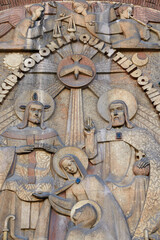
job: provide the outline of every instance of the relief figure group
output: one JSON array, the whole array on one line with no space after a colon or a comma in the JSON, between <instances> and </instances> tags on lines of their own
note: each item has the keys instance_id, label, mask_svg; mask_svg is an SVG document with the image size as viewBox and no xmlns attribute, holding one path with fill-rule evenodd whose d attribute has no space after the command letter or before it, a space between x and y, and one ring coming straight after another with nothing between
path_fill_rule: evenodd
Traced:
<instances>
[{"instance_id":1,"label":"relief figure group","mask_svg":"<svg viewBox=\"0 0 160 240\"><path fill-rule=\"evenodd\" d=\"M19 105L24 112L24 116L21 123L4 131L1 135L1 153L3 157L1 160L1 193L0 198L2 209L0 217L1 221L0 230L4 232L4 223L9 216L14 216L16 219L9 222L12 227L14 221L14 232L11 232L11 237L17 236L21 239L48 239L48 236L51 208L56 212L62 215L71 217L73 223L70 227L66 236L65 240L80 239L107 239L130 239L133 237L139 222L145 203L149 182L150 168L153 164L158 164L159 159L157 154L158 144L145 130L134 127L130 120L136 112L136 101L131 93L121 89L116 89L116 93L113 98L114 89L105 93L100 97L98 105L98 110L101 116L110 122L105 128L97 132L92 119L88 119L85 126L84 132L86 140L85 151L79 148L71 146L64 146L57 132L53 129L47 128L44 123L45 110L50 108L51 106L38 100L38 94L34 93L30 102L26 105ZM95 169L101 169L101 175L87 173L88 164L92 164ZM59 188L55 188L55 173L59 178L64 179L63 183ZM102 103L102 99L106 99L109 94L113 99ZM158 214L156 209L153 207L150 214ZM60 195L65 192L65 198ZM151 181L154 176L150 176ZM125 103L124 97L127 99ZM7 202L3 202L5 198ZM24 216L27 210L27 215Z\"/></svg>"},{"instance_id":2,"label":"relief figure group","mask_svg":"<svg viewBox=\"0 0 160 240\"><path fill-rule=\"evenodd\" d=\"M138 82L131 82L130 90L126 90L124 82L131 78L126 72L129 67L121 69L119 62L130 61L135 72L141 71L129 60L128 53L121 59L117 60L119 65L115 68L116 60L111 64L112 57L118 49L132 50L137 49L159 49L160 32L155 28L145 24L134 17L134 9L132 5L126 4L97 3L90 4L83 0L75 0L66 7L65 4L50 2L46 4L34 4L23 10L23 16L19 15L19 22L15 22L12 14L9 23L5 12L0 13L0 48L4 50L9 45L8 49L39 50L39 53L35 53L25 59L29 66L20 64L20 68L11 75L25 73L26 89L36 86L37 89L27 90L19 94L15 93L16 99L13 110L19 124L7 124L0 136L0 240L57 240L57 236L63 236L63 240L160 240L160 192L159 188L160 180L160 153L158 141L147 129L135 124L134 119L139 113L139 101L137 88ZM113 71L117 71L120 83L120 75L124 75L123 84L115 86L116 76L112 85L110 77L117 74ZM148 58L142 54L138 55L147 60L141 67L148 63ZM9 79L5 79L3 86L8 86ZM151 88L151 94L157 94L156 90ZM6 40L9 34L13 35L12 39ZM142 87L146 76L141 76L142 80ZM5 94L4 101L10 101ZM7 94L13 89L8 87ZM56 224L60 227L55 231ZM5 28L1 29L2 23ZM20 14L20 9L16 14Z\"/></svg>"},{"instance_id":3,"label":"relief figure group","mask_svg":"<svg viewBox=\"0 0 160 240\"><path fill-rule=\"evenodd\" d=\"M10 43L10 48L24 49L37 49L43 45L41 38L44 34L53 31L53 36L56 38L60 38L63 34L62 26L63 22L68 22L68 32L74 37L73 35L76 31L77 26L86 28L91 34L94 37L103 41L109 44L114 48L135 48L154 49L159 48L160 31L150 25L145 23L139 19L136 19L133 15L135 11L133 5L125 4L108 4L105 8L101 3L93 4L89 4L84 0L75 0L72 4L72 10L59 3L53 2L48 3L46 7L44 4L34 4L26 8L16 8L14 14L10 12L5 12L0 15L0 24L1 28L0 33L0 40L1 38L0 48L5 49ZM158 41L150 41L151 37L154 32ZM12 38L7 34L11 31ZM6 36L8 37L6 42Z\"/></svg>"}]
</instances>

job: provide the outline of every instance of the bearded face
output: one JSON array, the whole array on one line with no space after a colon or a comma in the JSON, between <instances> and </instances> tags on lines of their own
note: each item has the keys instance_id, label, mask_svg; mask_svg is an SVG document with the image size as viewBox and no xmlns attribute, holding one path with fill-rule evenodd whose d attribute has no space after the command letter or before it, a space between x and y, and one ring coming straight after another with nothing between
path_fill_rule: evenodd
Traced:
<instances>
[{"instance_id":1,"label":"bearded face","mask_svg":"<svg viewBox=\"0 0 160 240\"><path fill-rule=\"evenodd\" d=\"M119 127L124 125L125 124L125 120L124 107L122 103L111 103L109 108L111 117L111 122L113 127Z\"/></svg>"},{"instance_id":2,"label":"bearded face","mask_svg":"<svg viewBox=\"0 0 160 240\"><path fill-rule=\"evenodd\" d=\"M39 124L40 124L42 115L43 107L42 105L39 105L35 103L32 103L29 109L28 121L32 123Z\"/></svg>"}]
</instances>

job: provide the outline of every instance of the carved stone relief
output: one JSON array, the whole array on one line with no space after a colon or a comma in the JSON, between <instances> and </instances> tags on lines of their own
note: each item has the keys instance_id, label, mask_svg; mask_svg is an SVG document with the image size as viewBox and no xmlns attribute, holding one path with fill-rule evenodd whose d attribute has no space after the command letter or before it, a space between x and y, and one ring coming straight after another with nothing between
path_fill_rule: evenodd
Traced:
<instances>
[{"instance_id":1,"label":"carved stone relief","mask_svg":"<svg viewBox=\"0 0 160 240\"><path fill-rule=\"evenodd\" d=\"M88 240L92 239L107 240L160 240L160 152L159 148L160 138L160 124L159 120L160 112L159 71L160 28L159 11L126 4L106 2L87 2L83 0L76 0L72 2L52 2L32 4L7 10L0 12L0 59L1 63L0 76L0 187L0 239L7 240L17 239L30 240Z\"/></svg>"}]
</instances>

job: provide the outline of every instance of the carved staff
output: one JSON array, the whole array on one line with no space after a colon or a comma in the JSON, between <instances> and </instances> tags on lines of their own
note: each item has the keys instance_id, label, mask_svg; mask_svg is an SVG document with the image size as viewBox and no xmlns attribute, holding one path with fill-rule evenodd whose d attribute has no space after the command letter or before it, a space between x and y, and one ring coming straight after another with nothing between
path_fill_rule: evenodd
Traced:
<instances>
[{"instance_id":1,"label":"carved staff","mask_svg":"<svg viewBox=\"0 0 160 240\"><path fill-rule=\"evenodd\" d=\"M29 240L27 239L29 238L25 237L16 236L14 232L15 228L14 224L15 216L11 214L12 215L8 215L5 220L4 224L3 235L3 240L8 240L8 232L10 232L10 237L11 235L12 239L17 240ZM8 226L9 224L10 219L12 219L11 223L10 224L10 230Z\"/></svg>"},{"instance_id":2,"label":"carved staff","mask_svg":"<svg viewBox=\"0 0 160 240\"><path fill-rule=\"evenodd\" d=\"M147 228L144 232L144 236L145 240L149 240L149 236Z\"/></svg>"},{"instance_id":3,"label":"carved staff","mask_svg":"<svg viewBox=\"0 0 160 240\"><path fill-rule=\"evenodd\" d=\"M8 227L9 221L12 217L14 221L15 217L14 215L10 215L8 216L7 216L4 223L3 236L3 240L8 240L8 232L10 231Z\"/></svg>"},{"instance_id":4,"label":"carved staff","mask_svg":"<svg viewBox=\"0 0 160 240\"><path fill-rule=\"evenodd\" d=\"M156 29L155 29L150 25L148 25L137 19L131 16L129 17L142 25L146 27L147 26L151 31L156 33L159 39L160 39L160 31Z\"/></svg>"},{"instance_id":5,"label":"carved staff","mask_svg":"<svg viewBox=\"0 0 160 240\"><path fill-rule=\"evenodd\" d=\"M62 18L55 19L55 21L61 21L71 17L71 15L67 15L69 16L60 17Z\"/></svg>"}]
</instances>

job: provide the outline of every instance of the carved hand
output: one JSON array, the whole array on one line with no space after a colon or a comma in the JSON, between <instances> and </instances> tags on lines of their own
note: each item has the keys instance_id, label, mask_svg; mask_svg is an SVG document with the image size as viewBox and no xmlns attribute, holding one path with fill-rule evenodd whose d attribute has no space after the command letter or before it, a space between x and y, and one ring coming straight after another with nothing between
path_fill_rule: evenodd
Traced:
<instances>
[{"instance_id":1,"label":"carved hand","mask_svg":"<svg viewBox=\"0 0 160 240\"><path fill-rule=\"evenodd\" d=\"M144 29L144 38L142 38L146 41L148 41L149 40L151 36L150 33L149 26L147 25Z\"/></svg>"},{"instance_id":2,"label":"carved hand","mask_svg":"<svg viewBox=\"0 0 160 240\"><path fill-rule=\"evenodd\" d=\"M141 169L146 167L150 164L148 158L144 158L146 157L143 158L140 160L136 162L136 166Z\"/></svg>"},{"instance_id":3,"label":"carved hand","mask_svg":"<svg viewBox=\"0 0 160 240\"><path fill-rule=\"evenodd\" d=\"M43 144L43 149L47 151L48 152L52 153L56 153L59 149L59 147L51 145L52 144Z\"/></svg>"},{"instance_id":4,"label":"carved hand","mask_svg":"<svg viewBox=\"0 0 160 240\"><path fill-rule=\"evenodd\" d=\"M32 195L39 199L43 199L48 198L48 196L51 194L48 192L35 193L37 192L33 193Z\"/></svg>"},{"instance_id":5,"label":"carved hand","mask_svg":"<svg viewBox=\"0 0 160 240\"><path fill-rule=\"evenodd\" d=\"M84 128L84 131L88 132L92 132L90 131L95 132L95 126L93 121L90 117L86 120Z\"/></svg>"},{"instance_id":6,"label":"carved hand","mask_svg":"<svg viewBox=\"0 0 160 240\"><path fill-rule=\"evenodd\" d=\"M18 154L25 153L29 153L33 151L34 149L34 145L22 145L24 146L16 147L16 153Z\"/></svg>"}]
</instances>

